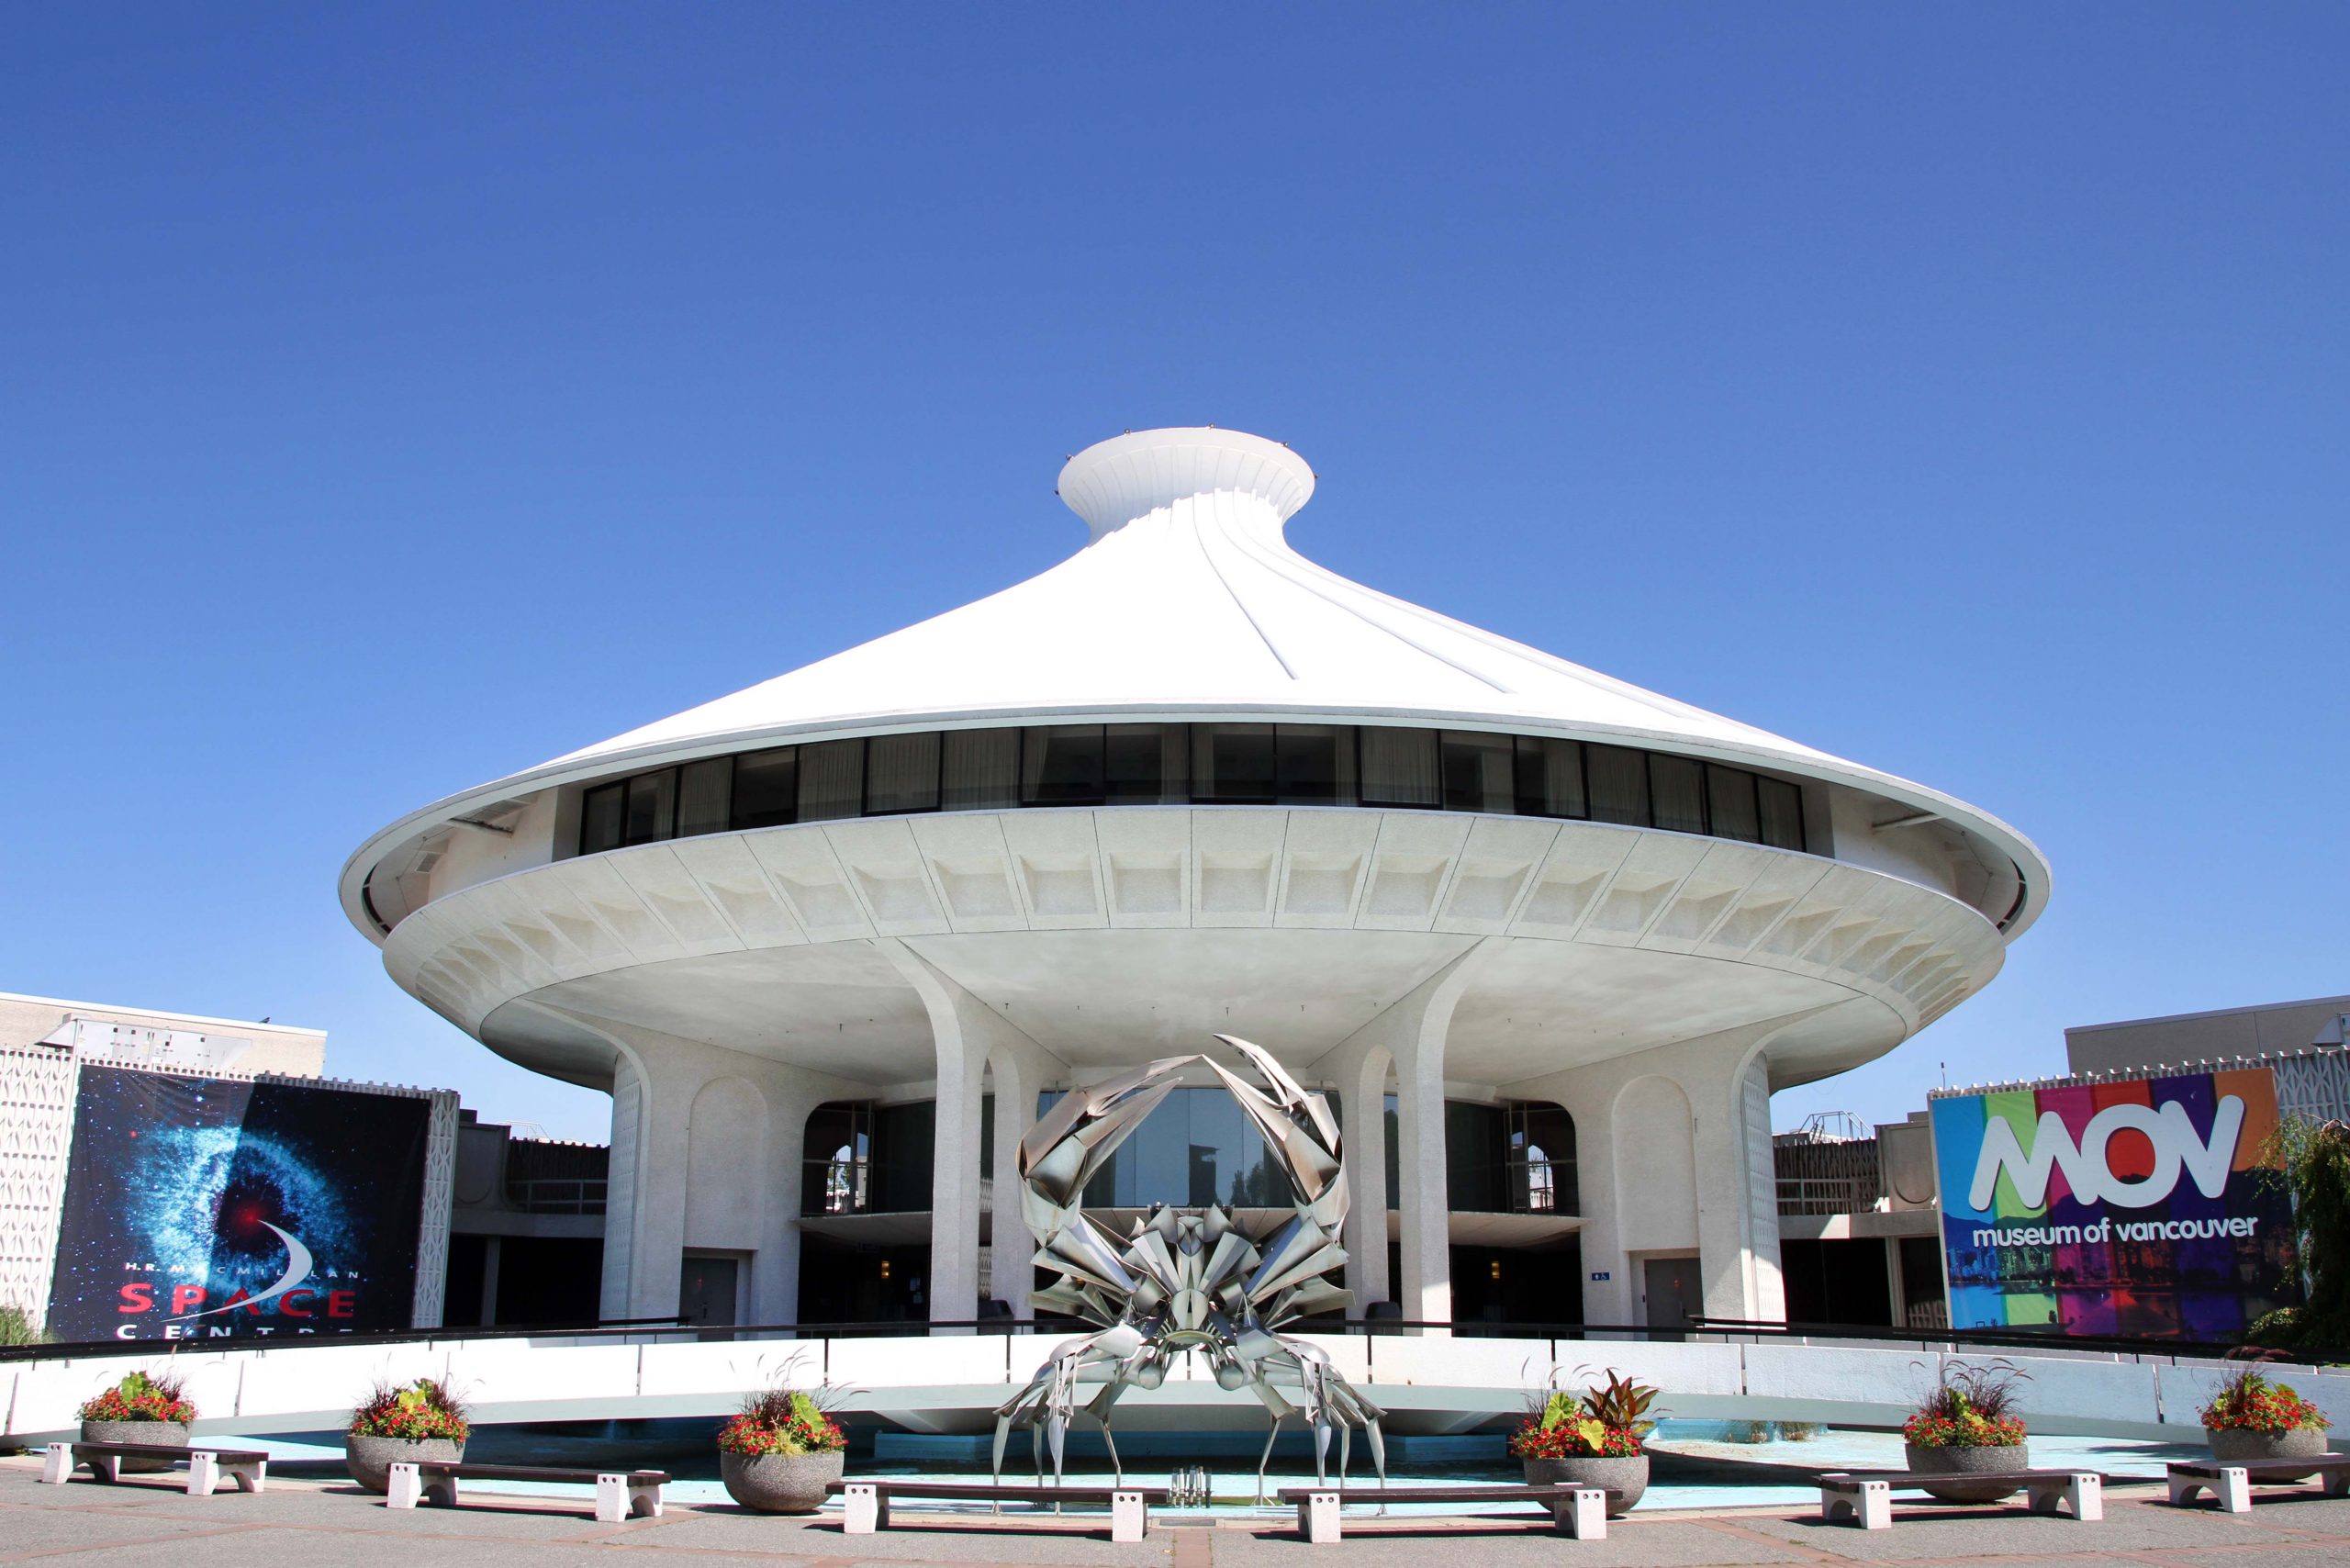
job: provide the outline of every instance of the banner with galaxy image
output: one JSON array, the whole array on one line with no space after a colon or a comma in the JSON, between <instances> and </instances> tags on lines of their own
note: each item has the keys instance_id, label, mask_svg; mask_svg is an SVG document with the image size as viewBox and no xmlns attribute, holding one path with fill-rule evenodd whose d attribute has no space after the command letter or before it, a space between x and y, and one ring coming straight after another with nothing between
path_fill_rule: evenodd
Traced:
<instances>
[{"instance_id":1,"label":"banner with galaxy image","mask_svg":"<svg viewBox=\"0 0 2350 1568\"><path fill-rule=\"evenodd\" d=\"M48 1323L57 1339L241 1338L407 1328L411 1322L431 1099L290 1083L215 1080L85 1065L82 1067Z\"/></svg>"},{"instance_id":2,"label":"banner with galaxy image","mask_svg":"<svg viewBox=\"0 0 2350 1568\"><path fill-rule=\"evenodd\" d=\"M1953 1328L2031 1329L2086 1335L2228 1340L2265 1313L2300 1299L2290 1201L2275 1168L2269 1136L2278 1123L2279 1103L2273 1071L2261 1068L1933 1097L1930 1102L1939 1170L1950 1315Z\"/></svg>"}]
</instances>

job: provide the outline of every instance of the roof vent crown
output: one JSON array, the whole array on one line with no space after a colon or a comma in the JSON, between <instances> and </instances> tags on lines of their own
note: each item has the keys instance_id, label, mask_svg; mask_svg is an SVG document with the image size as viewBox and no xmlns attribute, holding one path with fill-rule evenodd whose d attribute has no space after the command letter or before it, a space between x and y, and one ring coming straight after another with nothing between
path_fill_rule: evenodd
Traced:
<instances>
[{"instance_id":1,"label":"roof vent crown","mask_svg":"<svg viewBox=\"0 0 2350 1568\"><path fill-rule=\"evenodd\" d=\"M1153 512L1194 497L1226 494L1248 497L1270 510L1275 530L1306 503L1315 489L1315 476L1305 462L1283 444L1256 435L1210 427L1182 427L1134 431L1093 444L1067 461L1056 485L1058 495L1087 523L1097 539Z\"/></svg>"}]
</instances>

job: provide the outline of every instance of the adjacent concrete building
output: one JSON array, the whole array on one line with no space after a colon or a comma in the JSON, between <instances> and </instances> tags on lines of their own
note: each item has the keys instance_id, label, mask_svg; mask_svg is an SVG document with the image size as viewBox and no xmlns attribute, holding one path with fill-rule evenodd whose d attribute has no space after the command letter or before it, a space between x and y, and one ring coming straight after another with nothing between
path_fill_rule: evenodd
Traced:
<instances>
[{"instance_id":1,"label":"adjacent concrete building","mask_svg":"<svg viewBox=\"0 0 2350 1568\"><path fill-rule=\"evenodd\" d=\"M2248 1058L2344 1045L2350 1024L2350 995L2067 1027L2065 1033L2069 1070L2076 1074L2114 1072L2161 1065Z\"/></svg>"},{"instance_id":2,"label":"adjacent concrete building","mask_svg":"<svg viewBox=\"0 0 2350 1568\"><path fill-rule=\"evenodd\" d=\"M1338 1102L1356 1191L1348 1279L1359 1305L1419 1320L1658 1321L1784 1313L1768 1094L1874 1058L1986 985L2049 896L2045 861L2014 828L1944 794L1655 694L1343 579L1294 554L1283 534L1316 477L1286 446L1237 431L1186 428L1127 433L1070 458L1058 487L1091 536L1068 562L975 604L408 814L361 845L341 877L342 906L398 983L495 1051L614 1097L602 1280L603 1313L776 1322L1028 1315L1029 1238L990 1202L996 1165L1054 1095L1227 1031L1253 1039ZM1110 1210L1224 1200L1267 1216L1287 1204L1229 1101L1203 1080L1163 1103L1091 1196ZM1445 517L1430 533L1514 566L1506 523ZM1560 582L1561 623L1603 584ZM778 614L822 584L778 584Z\"/></svg>"}]
</instances>

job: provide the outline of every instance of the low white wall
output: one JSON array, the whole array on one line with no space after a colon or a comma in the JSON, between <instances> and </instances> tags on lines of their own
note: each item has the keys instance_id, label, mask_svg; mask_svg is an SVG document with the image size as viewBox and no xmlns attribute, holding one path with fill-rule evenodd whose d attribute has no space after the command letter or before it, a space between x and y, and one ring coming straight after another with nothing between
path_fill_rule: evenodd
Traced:
<instances>
[{"instance_id":1,"label":"low white wall","mask_svg":"<svg viewBox=\"0 0 2350 1568\"><path fill-rule=\"evenodd\" d=\"M316 1344L21 1361L0 1368L9 1439L32 1444L69 1434L78 1405L135 1369L181 1375L201 1413L200 1436L335 1429L377 1382L443 1378L487 1422L729 1414L744 1390L778 1380L833 1388L842 1407L919 1430L979 1429L1012 1390L1026 1383L1066 1336L1017 1334L707 1343L677 1337L580 1341L562 1338L449 1339L395 1346ZM1529 1340L1350 1334L1308 1337L1379 1401L1424 1418L1455 1413L1457 1428L1518 1410L1553 1374L1572 1387L1613 1369L1660 1387L1660 1414L1707 1418L1800 1419L1848 1425L1896 1426L1945 1362L1993 1359L1857 1344ZM2192 1439L2199 1407L2234 1368L2221 1362L2141 1359L2053 1349L2004 1354L2027 1374L2020 1408L2032 1428L2089 1436ZM2278 1365L2268 1370L2336 1417L2338 1432L2350 1421L2350 1373ZM1190 1358L1169 1383L1194 1386L1211 1376L1202 1358ZM1188 1408L1214 1408L1217 1391L1198 1388L1173 1400ZM1254 1411L1245 1395L1230 1399L1236 1410Z\"/></svg>"}]
</instances>

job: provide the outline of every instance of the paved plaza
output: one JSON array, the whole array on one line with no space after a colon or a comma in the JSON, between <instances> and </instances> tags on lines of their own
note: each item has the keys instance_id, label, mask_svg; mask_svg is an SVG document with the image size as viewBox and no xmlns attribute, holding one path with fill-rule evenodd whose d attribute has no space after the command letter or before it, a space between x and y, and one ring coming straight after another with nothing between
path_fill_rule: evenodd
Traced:
<instances>
[{"instance_id":1,"label":"paved plaza","mask_svg":"<svg viewBox=\"0 0 2350 1568\"><path fill-rule=\"evenodd\" d=\"M34 1459L0 1460L0 1562L56 1561L174 1568L269 1568L386 1562L513 1568L622 1564L627 1554L648 1554L646 1568L771 1560L814 1568L896 1563L1147 1564L1156 1568L1252 1568L1280 1564L1417 1568L1440 1552L1453 1564L1574 1563L1584 1568L1699 1568L1710 1564L1897 1562L1906 1565L2129 1562L2157 1568L2323 1568L2350 1562L2350 1501L2281 1492L2262 1497L2248 1517L2168 1507L2154 1486L2110 1490L2106 1521L2087 1526L2007 1510L1901 1508L1889 1532L1818 1524L1807 1510L1768 1509L1619 1520L1604 1541L1572 1541L1533 1523L1348 1520L1348 1540L1337 1547L1308 1547L1281 1519L1158 1528L1140 1545L1110 1544L1104 1518L1007 1523L900 1512L902 1526L872 1537L845 1538L834 1517L807 1521L749 1515L724 1505L672 1505L661 1518L605 1526L589 1518L585 1491L576 1508L478 1494L461 1510L390 1511L347 1483L273 1478L265 1494L187 1498L175 1476L102 1485L81 1477L64 1487L39 1485Z\"/></svg>"}]
</instances>

